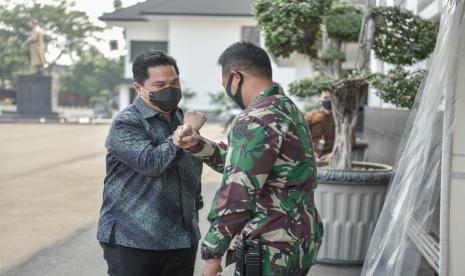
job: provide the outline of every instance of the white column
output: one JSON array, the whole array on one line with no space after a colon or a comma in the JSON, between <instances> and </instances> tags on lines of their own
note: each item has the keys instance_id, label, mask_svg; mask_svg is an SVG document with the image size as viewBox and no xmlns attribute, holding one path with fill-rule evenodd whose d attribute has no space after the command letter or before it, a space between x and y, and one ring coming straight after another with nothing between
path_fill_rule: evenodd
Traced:
<instances>
[{"instance_id":1,"label":"white column","mask_svg":"<svg viewBox=\"0 0 465 276\"><path fill-rule=\"evenodd\" d=\"M448 252L449 270L448 276L464 276L465 264L464 260L465 252L465 214L464 216L465 204L464 196L465 194L465 78L459 76L465 76L465 38L462 41L459 59L459 64L457 70L457 81L455 99L455 122L453 131L451 167L449 223L449 248ZM462 31L462 38L465 34L465 31Z\"/></svg>"},{"instance_id":2,"label":"white column","mask_svg":"<svg viewBox=\"0 0 465 276\"><path fill-rule=\"evenodd\" d=\"M309 58L301 54L295 54L297 55L293 56L295 62L294 67L295 65L295 80L299 80L307 78L312 78L314 75L314 70L310 61Z\"/></svg>"},{"instance_id":3,"label":"white column","mask_svg":"<svg viewBox=\"0 0 465 276\"><path fill-rule=\"evenodd\" d=\"M130 93L129 86L127 85L121 85L119 88L119 103L118 108L120 112L122 110L130 104Z\"/></svg>"},{"instance_id":4,"label":"white column","mask_svg":"<svg viewBox=\"0 0 465 276\"><path fill-rule=\"evenodd\" d=\"M418 0L406 0L406 9L411 11L416 14L418 13L417 7L418 5Z\"/></svg>"}]
</instances>

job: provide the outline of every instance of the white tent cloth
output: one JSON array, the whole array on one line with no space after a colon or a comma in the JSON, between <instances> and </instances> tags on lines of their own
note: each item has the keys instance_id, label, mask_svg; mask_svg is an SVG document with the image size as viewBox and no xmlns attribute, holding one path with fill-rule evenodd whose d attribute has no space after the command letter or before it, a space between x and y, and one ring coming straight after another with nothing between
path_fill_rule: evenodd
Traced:
<instances>
[{"instance_id":1,"label":"white tent cloth","mask_svg":"<svg viewBox=\"0 0 465 276\"><path fill-rule=\"evenodd\" d=\"M368 276L394 276L417 275L420 262L422 256L443 275L447 275L447 268L439 265L447 265L447 244L441 245L441 255L442 261L438 262L438 248L430 247L422 247L418 244L434 243L428 233L431 226L433 210L439 197L441 189L447 188L447 175L440 175L447 173L447 162L450 158L450 152L444 149L449 141L454 121L454 104L457 99L456 84L457 76L457 70L459 51L465 35L465 0L453 0L446 4L443 11L436 47L432 56L432 62L426 79L423 83L417 94L416 102L413 108L402 140L395 174L392 180L386 198L385 203L372 238L361 275ZM441 240L447 241L447 229L441 229Z\"/></svg>"}]
</instances>

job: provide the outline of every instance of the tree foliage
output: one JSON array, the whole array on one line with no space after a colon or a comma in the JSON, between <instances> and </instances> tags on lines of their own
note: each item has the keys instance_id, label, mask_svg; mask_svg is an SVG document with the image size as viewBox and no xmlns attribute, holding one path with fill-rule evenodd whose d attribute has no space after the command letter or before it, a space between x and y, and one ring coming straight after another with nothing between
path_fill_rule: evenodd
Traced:
<instances>
[{"instance_id":1,"label":"tree foliage","mask_svg":"<svg viewBox=\"0 0 465 276\"><path fill-rule=\"evenodd\" d=\"M14 80L19 72L28 67L29 61L26 50L18 47L18 43L16 39L8 32L4 30L0 29L0 39L2 47L0 50L0 80L3 86L5 80Z\"/></svg>"},{"instance_id":2,"label":"tree foliage","mask_svg":"<svg viewBox=\"0 0 465 276\"><path fill-rule=\"evenodd\" d=\"M338 48L331 47L322 51L321 56L320 54L320 59L326 63L329 63L336 60L345 61L346 59L345 53Z\"/></svg>"},{"instance_id":3,"label":"tree foliage","mask_svg":"<svg viewBox=\"0 0 465 276\"><path fill-rule=\"evenodd\" d=\"M324 89L333 88L333 112L335 116L337 136L330 165L333 169L350 169L350 138L361 96L366 90L372 75L364 71L372 48L381 60L394 64L412 64L428 57L433 50L437 34L435 23L423 19L397 7L372 8L369 1L365 10L354 4L332 4L333 0L257 0L254 5L254 14L265 37L265 44L270 53L278 57L287 57L294 51L308 56L314 67L323 76L291 83L289 89L292 94L302 98L308 98ZM376 74L372 83L380 89L380 95L388 101L404 106L410 106L421 79L421 74L405 72L398 69L385 76ZM343 43L358 41L362 27L362 22L365 22L360 48L363 62L352 74L341 65L346 59L343 49Z\"/></svg>"},{"instance_id":4,"label":"tree foliage","mask_svg":"<svg viewBox=\"0 0 465 276\"><path fill-rule=\"evenodd\" d=\"M60 86L63 91L77 93L84 97L89 99L94 102L105 100L110 96L113 89L120 81L123 74L123 59L116 60L107 58L95 48L92 48L88 51L83 53L79 61L74 64L70 69L71 70L60 77Z\"/></svg>"},{"instance_id":5,"label":"tree foliage","mask_svg":"<svg viewBox=\"0 0 465 276\"><path fill-rule=\"evenodd\" d=\"M373 49L378 58L386 62L397 65L410 65L425 59L431 54L435 46L438 29L437 24L433 21L424 19L416 15L409 11L396 7L379 7L374 10L376 25Z\"/></svg>"},{"instance_id":6,"label":"tree foliage","mask_svg":"<svg viewBox=\"0 0 465 276\"><path fill-rule=\"evenodd\" d=\"M419 70L410 72L399 66L397 66L386 74L376 74L371 83L377 90L378 95L385 101L393 104L399 107L411 109L414 103L417 91L421 83L425 76L425 70Z\"/></svg>"},{"instance_id":7,"label":"tree foliage","mask_svg":"<svg viewBox=\"0 0 465 276\"><path fill-rule=\"evenodd\" d=\"M334 88L334 81L320 76L311 79L307 78L300 80L294 82L290 84L289 89L289 93L297 97L302 98L308 98L319 94L323 91L332 91Z\"/></svg>"},{"instance_id":8,"label":"tree foliage","mask_svg":"<svg viewBox=\"0 0 465 276\"><path fill-rule=\"evenodd\" d=\"M122 0L114 0L113 2L113 6L115 10L121 9L122 7Z\"/></svg>"},{"instance_id":9,"label":"tree foliage","mask_svg":"<svg viewBox=\"0 0 465 276\"><path fill-rule=\"evenodd\" d=\"M363 10L361 6L350 4L338 4L333 7L329 12L327 16L327 30L330 37L337 40L345 42L351 42L358 41L363 19Z\"/></svg>"},{"instance_id":10,"label":"tree foliage","mask_svg":"<svg viewBox=\"0 0 465 276\"><path fill-rule=\"evenodd\" d=\"M253 11L261 29L265 36L265 44L269 51L276 57L287 57L295 51L313 57L317 56L317 48L316 44L321 34L322 15L328 11L331 5L331 1L325 0L296 1L294 0L257 0L253 6Z\"/></svg>"},{"instance_id":11,"label":"tree foliage","mask_svg":"<svg viewBox=\"0 0 465 276\"><path fill-rule=\"evenodd\" d=\"M2 41L2 48L0 51L0 72L2 78L14 79L17 74L28 69L29 49L21 45L27 39L30 29L27 23L32 19L38 20L40 26L45 32L44 38L47 48L57 50L57 53L48 60L50 70L59 58L67 55L72 58L81 55L89 46L89 39L94 37L94 33L103 29L93 24L85 12L73 10L73 2L65 0L55 0L45 4L40 3L36 1L26 1L20 4L14 3L7 3L0 6L0 41Z\"/></svg>"}]
</instances>

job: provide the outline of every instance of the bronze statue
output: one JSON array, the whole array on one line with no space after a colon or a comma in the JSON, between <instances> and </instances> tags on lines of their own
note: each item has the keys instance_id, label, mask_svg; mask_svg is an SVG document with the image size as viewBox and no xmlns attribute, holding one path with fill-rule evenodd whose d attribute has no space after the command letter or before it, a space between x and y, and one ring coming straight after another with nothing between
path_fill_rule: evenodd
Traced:
<instances>
[{"instance_id":1,"label":"bronze statue","mask_svg":"<svg viewBox=\"0 0 465 276\"><path fill-rule=\"evenodd\" d=\"M46 62L45 57L44 33L38 24L38 21L34 19L28 22L28 24L31 28L31 33L30 31L29 36L25 42L25 44L29 44L30 54L30 59L31 65L35 67L37 73L42 74L44 66Z\"/></svg>"}]
</instances>

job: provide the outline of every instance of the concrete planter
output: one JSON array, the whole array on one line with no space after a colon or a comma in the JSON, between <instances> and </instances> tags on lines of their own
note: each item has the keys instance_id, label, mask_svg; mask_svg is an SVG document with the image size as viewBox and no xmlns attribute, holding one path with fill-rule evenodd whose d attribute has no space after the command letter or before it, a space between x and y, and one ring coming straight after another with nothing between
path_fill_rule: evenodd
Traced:
<instances>
[{"instance_id":1,"label":"concrete planter","mask_svg":"<svg viewBox=\"0 0 465 276\"><path fill-rule=\"evenodd\" d=\"M383 205L386 192L392 173L392 167L380 164L361 162L353 162L353 167L362 167L367 170L339 171L318 167L318 187L315 192L315 202L323 222L325 235L318 257L317 262L322 263L349 265L358 265L363 263L370 240Z\"/></svg>"}]
</instances>

